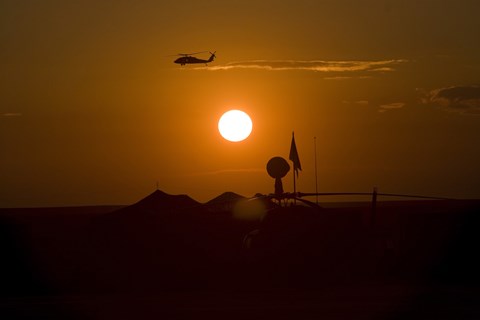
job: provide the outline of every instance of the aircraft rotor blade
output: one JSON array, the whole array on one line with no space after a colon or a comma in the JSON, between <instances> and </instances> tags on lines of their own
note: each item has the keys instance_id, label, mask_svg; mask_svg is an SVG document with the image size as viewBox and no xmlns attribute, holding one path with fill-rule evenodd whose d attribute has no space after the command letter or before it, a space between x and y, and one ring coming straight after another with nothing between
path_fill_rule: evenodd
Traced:
<instances>
[{"instance_id":1,"label":"aircraft rotor blade","mask_svg":"<svg viewBox=\"0 0 480 320\"><path fill-rule=\"evenodd\" d=\"M177 54L180 56L188 56L197 54L209 52L207 51L203 51L201 52L187 53L188 54L182 53Z\"/></svg>"}]
</instances>

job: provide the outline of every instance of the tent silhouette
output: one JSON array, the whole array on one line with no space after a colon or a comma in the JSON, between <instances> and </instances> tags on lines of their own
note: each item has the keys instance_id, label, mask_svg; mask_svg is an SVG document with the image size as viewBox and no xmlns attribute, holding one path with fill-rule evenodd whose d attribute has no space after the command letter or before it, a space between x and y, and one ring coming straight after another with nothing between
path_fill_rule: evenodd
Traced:
<instances>
[{"instance_id":1,"label":"tent silhouette","mask_svg":"<svg viewBox=\"0 0 480 320\"><path fill-rule=\"evenodd\" d=\"M174 195L168 194L160 190L155 190L154 192L132 205L128 207L138 210L155 211L168 211L175 210L192 208L200 206L200 203L196 201L190 197L186 195Z\"/></svg>"}]
</instances>

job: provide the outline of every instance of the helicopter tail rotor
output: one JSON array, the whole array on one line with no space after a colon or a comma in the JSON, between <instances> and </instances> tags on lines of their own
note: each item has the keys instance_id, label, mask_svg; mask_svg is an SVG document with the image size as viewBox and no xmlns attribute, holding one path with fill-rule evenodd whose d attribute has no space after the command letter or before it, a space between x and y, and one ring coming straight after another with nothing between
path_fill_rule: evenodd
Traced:
<instances>
[{"instance_id":1,"label":"helicopter tail rotor","mask_svg":"<svg viewBox=\"0 0 480 320\"><path fill-rule=\"evenodd\" d=\"M210 52L209 52L211 55L208 61L208 62L212 62L216 57L216 54L215 56L216 51L212 52L214 53Z\"/></svg>"}]
</instances>

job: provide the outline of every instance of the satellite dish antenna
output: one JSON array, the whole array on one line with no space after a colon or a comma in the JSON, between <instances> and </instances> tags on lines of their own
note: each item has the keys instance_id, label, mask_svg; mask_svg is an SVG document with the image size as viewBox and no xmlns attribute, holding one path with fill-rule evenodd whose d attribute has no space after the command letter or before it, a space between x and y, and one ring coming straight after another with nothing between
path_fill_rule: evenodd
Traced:
<instances>
[{"instance_id":1,"label":"satellite dish antenna","mask_svg":"<svg viewBox=\"0 0 480 320\"><path fill-rule=\"evenodd\" d=\"M280 157L272 157L268 162L266 168L268 173L271 177L275 179L275 195L280 196L284 193L283 189L283 185L281 180L290 170L290 166L284 158Z\"/></svg>"}]
</instances>

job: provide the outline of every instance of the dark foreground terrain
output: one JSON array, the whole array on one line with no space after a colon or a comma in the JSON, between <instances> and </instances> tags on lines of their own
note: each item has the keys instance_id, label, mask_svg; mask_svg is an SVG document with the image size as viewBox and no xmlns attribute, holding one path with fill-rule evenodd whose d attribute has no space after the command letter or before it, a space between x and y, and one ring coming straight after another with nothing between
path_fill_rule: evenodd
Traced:
<instances>
[{"instance_id":1,"label":"dark foreground terrain","mask_svg":"<svg viewBox=\"0 0 480 320\"><path fill-rule=\"evenodd\" d=\"M200 204L187 196L173 196L157 191L132 206L120 207L50 208L34 209L0 209L0 319L155 319L202 318L323 319L480 319L480 263L478 258L480 241L480 200L454 200L378 202L375 211L366 203L321 207L293 206L281 207L267 199L248 200L231 193L224 194L206 204Z\"/></svg>"}]
</instances>

